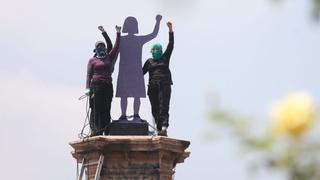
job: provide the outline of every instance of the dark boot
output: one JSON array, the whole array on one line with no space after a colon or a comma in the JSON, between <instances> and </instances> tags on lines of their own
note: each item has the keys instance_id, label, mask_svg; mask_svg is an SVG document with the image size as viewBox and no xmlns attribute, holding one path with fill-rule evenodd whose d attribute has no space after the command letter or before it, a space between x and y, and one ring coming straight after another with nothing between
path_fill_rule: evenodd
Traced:
<instances>
[{"instance_id":1,"label":"dark boot","mask_svg":"<svg viewBox=\"0 0 320 180\"><path fill-rule=\"evenodd\" d=\"M163 136L167 137L167 130L160 130L162 131L158 132L158 136Z\"/></svg>"}]
</instances>

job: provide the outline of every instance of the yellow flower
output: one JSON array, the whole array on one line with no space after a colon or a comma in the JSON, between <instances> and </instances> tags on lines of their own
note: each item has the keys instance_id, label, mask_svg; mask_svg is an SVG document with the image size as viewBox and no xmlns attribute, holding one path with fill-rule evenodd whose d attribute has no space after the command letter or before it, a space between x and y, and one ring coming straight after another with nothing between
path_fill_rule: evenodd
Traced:
<instances>
[{"instance_id":1,"label":"yellow flower","mask_svg":"<svg viewBox=\"0 0 320 180\"><path fill-rule=\"evenodd\" d=\"M275 129L277 132L284 133L297 136L307 131L315 117L315 108L311 98L308 94L301 92L297 92L295 93L290 93L284 98L279 101L272 106L272 116L274 124Z\"/></svg>"}]
</instances>

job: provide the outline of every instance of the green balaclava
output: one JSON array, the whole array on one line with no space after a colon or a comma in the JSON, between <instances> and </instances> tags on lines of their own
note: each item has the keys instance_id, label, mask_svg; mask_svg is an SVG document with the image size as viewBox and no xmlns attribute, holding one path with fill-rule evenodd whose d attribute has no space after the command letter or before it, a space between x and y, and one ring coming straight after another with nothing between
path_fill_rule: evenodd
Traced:
<instances>
[{"instance_id":1,"label":"green balaclava","mask_svg":"<svg viewBox=\"0 0 320 180\"><path fill-rule=\"evenodd\" d=\"M151 51L153 59L159 59L162 55L162 45L158 43L157 43L152 46Z\"/></svg>"}]
</instances>

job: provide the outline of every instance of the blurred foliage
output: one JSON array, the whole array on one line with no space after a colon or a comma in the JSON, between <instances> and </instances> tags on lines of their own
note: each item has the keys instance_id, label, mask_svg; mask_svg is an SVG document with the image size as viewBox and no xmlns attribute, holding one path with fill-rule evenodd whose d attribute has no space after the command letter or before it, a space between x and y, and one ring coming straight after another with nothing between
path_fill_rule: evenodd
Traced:
<instances>
[{"instance_id":1,"label":"blurred foliage","mask_svg":"<svg viewBox=\"0 0 320 180\"><path fill-rule=\"evenodd\" d=\"M271 170L282 170L287 174L288 180L320 180L320 141L317 135L315 139L312 135L317 132L315 126L317 122L315 114L316 114L315 107L313 103L312 98L305 93L297 92L299 93L291 93L285 97L277 101L273 106L271 110L271 118L270 123L261 130L253 124L253 119L231 111L217 107L210 113L210 122L217 126L223 126L239 144L241 148L245 148L247 153L259 154L257 162L252 162L254 169L258 169L257 166ZM281 128L281 131L275 131L274 127ZM255 133L256 130L259 134Z\"/></svg>"},{"instance_id":2,"label":"blurred foliage","mask_svg":"<svg viewBox=\"0 0 320 180\"><path fill-rule=\"evenodd\" d=\"M313 5L314 3L313 7L314 5L313 10L313 18L318 21L320 20L320 0L313 0Z\"/></svg>"}]
</instances>

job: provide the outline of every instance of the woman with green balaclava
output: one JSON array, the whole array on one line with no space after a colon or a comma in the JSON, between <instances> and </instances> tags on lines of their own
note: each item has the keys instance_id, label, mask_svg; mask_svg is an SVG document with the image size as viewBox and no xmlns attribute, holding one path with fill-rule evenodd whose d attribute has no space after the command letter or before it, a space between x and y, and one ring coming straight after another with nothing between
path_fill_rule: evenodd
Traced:
<instances>
[{"instance_id":1,"label":"woman with green balaclava","mask_svg":"<svg viewBox=\"0 0 320 180\"><path fill-rule=\"evenodd\" d=\"M167 25L169 29L169 42L166 49L164 53L163 53L161 44L154 44L151 49L152 57L146 61L143 67L143 73L145 74L149 72L148 94L151 105L152 110L152 114L155 120L157 127L158 135L167 136L167 129L169 125L169 108L171 92L171 88L172 82L171 73L169 67L170 59L172 52L174 44L174 36L172 28L172 23L168 21Z\"/></svg>"}]
</instances>

